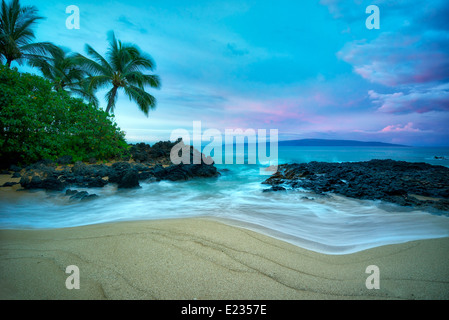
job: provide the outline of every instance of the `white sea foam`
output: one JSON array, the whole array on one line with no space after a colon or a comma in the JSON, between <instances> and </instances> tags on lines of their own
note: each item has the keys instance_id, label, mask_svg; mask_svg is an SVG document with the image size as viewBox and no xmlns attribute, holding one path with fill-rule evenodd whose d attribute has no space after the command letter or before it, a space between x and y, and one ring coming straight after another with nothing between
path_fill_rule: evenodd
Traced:
<instances>
[{"instance_id":1,"label":"white sea foam","mask_svg":"<svg viewBox=\"0 0 449 320\"><path fill-rule=\"evenodd\" d=\"M422 239L449 237L449 217L434 215L418 210L409 209L376 201L358 200L335 195L323 196L300 190L281 192L262 192L269 187L260 183L267 177L259 176L259 167L246 165L232 165L227 167L231 171L223 171L219 178L193 180L185 182L166 182L141 183L142 188L129 190L118 190L113 184L102 188L85 190L100 197L90 201L73 201L62 193L32 192L23 192L21 197L7 197L5 192L0 192L0 229L33 228L61 228L116 221L161 219L193 217L208 217L264 233L310 250L331 254L345 254L387 244L392 244Z\"/></svg>"}]
</instances>

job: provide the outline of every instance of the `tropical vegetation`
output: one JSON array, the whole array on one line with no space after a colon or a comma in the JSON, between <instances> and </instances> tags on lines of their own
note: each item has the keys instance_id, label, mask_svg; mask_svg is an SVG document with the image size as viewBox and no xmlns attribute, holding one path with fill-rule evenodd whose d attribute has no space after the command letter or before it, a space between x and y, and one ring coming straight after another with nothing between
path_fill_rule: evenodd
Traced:
<instances>
[{"instance_id":1,"label":"tropical vegetation","mask_svg":"<svg viewBox=\"0 0 449 320\"><path fill-rule=\"evenodd\" d=\"M120 157L128 152L124 134L113 120L118 96L121 91L147 116L156 106L156 98L147 92L147 88L160 88L160 78L151 72L155 69L155 62L149 55L141 51L136 45L122 42L116 38L113 31L108 33L109 47L104 57L91 46L86 43L86 56L55 45L49 42L35 42L35 26L42 18L35 6L22 6L18 0L1 0L0 17L0 93L0 159L2 163L28 163L42 159L54 159L67 155L72 156L73 160L106 159L113 157ZM42 76L18 72L17 68L11 68L13 62L19 65L27 64L40 72ZM99 90L107 90L105 111L99 108L99 101L96 96Z\"/></svg>"},{"instance_id":2,"label":"tropical vegetation","mask_svg":"<svg viewBox=\"0 0 449 320\"><path fill-rule=\"evenodd\" d=\"M106 112L82 101L82 99L71 97L64 91L55 91L51 82L39 76L26 73L21 73L6 66L0 66L0 161L4 168L12 164L28 164L44 159L56 160L64 156L71 156L73 161L88 161L93 158L97 160L112 159L120 159L128 153L128 148L124 134L112 120Z\"/></svg>"}]
</instances>

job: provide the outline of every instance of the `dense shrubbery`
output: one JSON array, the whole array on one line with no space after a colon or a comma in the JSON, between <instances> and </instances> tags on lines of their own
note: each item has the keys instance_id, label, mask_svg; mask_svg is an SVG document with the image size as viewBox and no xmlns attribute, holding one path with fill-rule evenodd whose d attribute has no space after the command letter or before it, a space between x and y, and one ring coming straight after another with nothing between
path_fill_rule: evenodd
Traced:
<instances>
[{"instance_id":1,"label":"dense shrubbery","mask_svg":"<svg viewBox=\"0 0 449 320\"><path fill-rule=\"evenodd\" d=\"M92 158L99 160L121 157L128 152L124 134L110 118L107 113L90 105L85 103L80 99L70 97L67 93L53 91L50 82L38 76L19 72L0 65L0 161L3 166L17 163L24 164L31 163L43 159L55 159L67 155L72 156L74 161L86 161Z\"/></svg>"}]
</instances>

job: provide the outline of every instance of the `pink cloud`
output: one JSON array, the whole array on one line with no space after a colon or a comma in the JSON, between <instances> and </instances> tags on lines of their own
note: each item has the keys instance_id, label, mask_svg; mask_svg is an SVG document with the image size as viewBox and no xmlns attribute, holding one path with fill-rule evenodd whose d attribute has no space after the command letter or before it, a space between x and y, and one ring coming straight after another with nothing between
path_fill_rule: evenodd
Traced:
<instances>
[{"instance_id":1,"label":"pink cloud","mask_svg":"<svg viewBox=\"0 0 449 320\"><path fill-rule=\"evenodd\" d=\"M326 95L322 93L316 93L312 98L315 103L321 106L328 106L333 104L334 102L331 98Z\"/></svg>"},{"instance_id":2,"label":"pink cloud","mask_svg":"<svg viewBox=\"0 0 449 320\"><path fill-rule=\"evenodd\" d=\"M239 114L239 120L235 120L241 123L256 123L278 125L282 125L286 123L296 122L297 124L312 123L318 124L324 121L325 117L314 112L312 106L325 104L329 99L322 95L314 95L310 97L296 97L278 98L259 100L248 98L235 98L229 103L225 105L225 114Z\"/></svg>"},{"instance_id":3,"label":"pink cloud","mask_svg":"<svg viewBox=\"0 0 449 320\"><path fill-rule=\"evenodd\" d=\"M403 126L399 125L390 125L382 129L380 132L388 133L395 132L421 132L421 130L419 129L413 128L413 124L414 123L410 122Z\"/></svg>"},{"instance_id":4,"label":"pink cloud","mask_svg":"<svg viewBox=\"0 0 449 320\"><path fill-rule=\"evenodd\" d=\"M445 84L441 85L437 85L424 88L413 88L407 92L398 92L390 94L384 94L378 93L373 90L368 91L369 97L374 104L379 106L378 111L386 113L425 113L433 111L449 111L449 84Z\"/></svg>"},{"instance_id":5,"label":"pink cloud","mask_svg":"<svg viewBox=\"0 0 449 320\"><path fill-rule=\"evenodd\" d=\"M352 65L355 73L372 82L381 84L393 87L399 85L419 84L437 81L443 81L449 76L448 72L449 68L449 55L445 50L447 39L447 34L432 33L430 32L419 35L405 35L390 33L383 33L377 38L370 42L360 41L356 41L346 44L343 49L338 52L338 57Z\"/></svg>"}]
</instances>

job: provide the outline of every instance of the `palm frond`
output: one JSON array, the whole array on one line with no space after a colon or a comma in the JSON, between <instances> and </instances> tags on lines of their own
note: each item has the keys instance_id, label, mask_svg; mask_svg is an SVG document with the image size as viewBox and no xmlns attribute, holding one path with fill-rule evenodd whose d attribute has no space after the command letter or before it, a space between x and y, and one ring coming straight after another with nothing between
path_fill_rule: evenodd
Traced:
<instances>
[{"instance_id":1,"label":"palm frond","mask_svg":"<svg viewBox=\"0 0 449 320\"><path fill-rule=\"evenodd\" d=\"M93 96L97 90L108 87L109 89L105 96L107 103L106 112L114 111L119 89L123 89L130 100L135 101L139 107L147 116L150 109L154 109L156 105L156 100L152 95L145 91L145 87L160 88L160 78L156 75L145 74L145 71L151 70L155 67L155 63L149 55L142 53L138 47L132 44L125 44L116 38L115 34L112 31L108 33L109 46L105 56L100 55L92 46L86 44L86 51L88 58L78 53L74 58L80 69L88 75L83 81L83 88L74 88L72 92L81 92L81 94Z\"/></svg>"},{"instance_id":2,"label":"palm frond","mask_svg":"<svg viewBox=\"0 0 449 320\"><path fill-rule=\"evenodd\" d=\"M35 36L33 28L38 21L44 19L43 17L37 15L37 8L33 6L21 6L18 0L12 0L8 5L5 0L2 0L0 16L0 55L2 59L5 59L8 65L15 60L20 60L17 62L21 63L27 58L24 54L45 54L47 49L51 49L51 44L47 43L35 44L32 47Z\"/></svg>"},{"instance_id":3,"label":"palm frond","mask_svg":"<svg viewBox=\"0 0 449 320\"><path fill-rule=\"evenodd\" d=\"M147 71L145 70L151 71L155 69L156 65L154 61L150 55L142 53L137 47L133 46L131 47L127 47L128 53L130 55L130 59L129 59L125 69L124 72L140 71L142 72Z\"/></svg>"},{"instance_id":4,"label":"palm frond","mask_svg":"<svg viewBox=\"0 0 449 320\"><path fill-rule=\"evenodd\" d=\"M126 74L124 75L129 84L135 85L143 89L145 86L149 86L153 88L160 88L161 83L160 80L159 76L155 75L149 75L141 74L143 73L137 71L133 71Z\"/></svg>"},{"instance_id":5,"label":"palm frond","mask_svg":"<svg viewBox=\"0 0 449 320\"><path fill-rule=\"evenodd\" d=\"M114 112L116 102L118 97L117 92L118 88L116 87L114 87L106 93L105 98L108 102L108 106L107 107L106 112Z\"/></svg>"},{"instance_id":6,"label":"palm frond","mask_svg":"<svg viewBox=\"0 0 449 320\"><path fill-rule=\"evenodd\" d=\"M131 101L135 101L139 107L142 112L148 117L149 110L151 109L155 109L156 107L156 100L153 96L142 89L138 87L131 85L124 87L125 94L128 96Z\"/></svg>"},{"instance_id":7,"label":"palm frond","mask_svg":"<svg viewBox=\"0 0 449 320\"><path fill-rule=\"evenodd\" d=\"M89 90L91 90L96 91L104 88L111 84L111 78L107 75L97 75L95 76L91 76L86 79L88 81L89 85L88 84Z\"/></svg>"},{"instance_id":8,"label":"palm frond","mask_svg":"<svg viewBox=\"0 0 449 320\"><path fill-rule=\"evenodd\" d=\"M115 72L116 71L123 72L124 61L125 63L127 59L126 54L127 56L126 50L122 50L122 46L121 42L117 40L113 31L108 32L109 47L107 53L106 52L109 62L110 60L111 65Z\"/></svg>"},{"instance_id":9,"label":"palm frond","mask_svg":"<svg viewBox=\"0 0 449 320\"><path fill-rule=\"evenodd\" d=\"M112 74L113 73L113 69L105 58L103 57L93 48L90 45L86 44L85 46L87 54L92 57L93 61L97 63L95 64L90 65L95 68L91 71L96 71L100 73L108 73Z\"/></svg>"},{"instance_id":10,"label":"palm frond","mask_svg":"<svg viewBox=\"0 0 449 320\"><path fill-rule=\"evenodd\" d=\"M93 91L89 90L87 81L82 80L82 81L74 83L69 86L70 93L72 93L86 100L90 103L97 108L99 107L99 101Z\"/></svg>"},{"instance_id":11,"label":"palm frond","mask_svg":"<svg viewBox=\"0 0 449 320\"><path fill-rule=\"evenodd\" d=\"M94 75L99 75L106 74L110 76L113 74L112 70L108 64L106 66L102 63L91 59L80 54L78 54L74 57L74 61L87 73Z\"/></svg>"}]
</instances>

